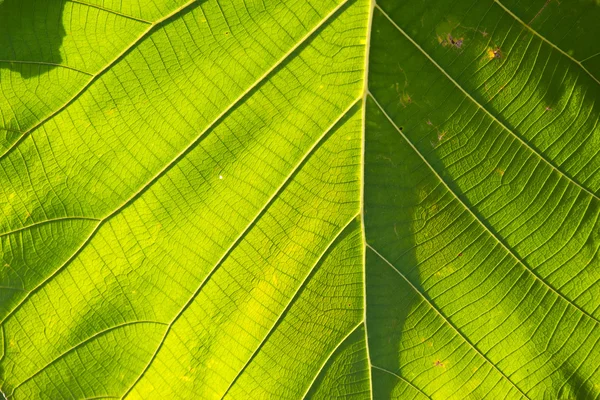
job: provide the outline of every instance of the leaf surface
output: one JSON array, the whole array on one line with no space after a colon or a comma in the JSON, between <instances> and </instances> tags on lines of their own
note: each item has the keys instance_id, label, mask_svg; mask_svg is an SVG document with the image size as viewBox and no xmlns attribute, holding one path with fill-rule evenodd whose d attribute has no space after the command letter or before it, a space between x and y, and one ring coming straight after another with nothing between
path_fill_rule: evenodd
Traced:
<instances>
[{"instance_id":1,"label":"leaf surface","mask_svg":"<svg viewBox=\"0 0 600 400\"><path fill-rule=\"evenodd\" d=\"M594 1L419 1L171 0L3 1L0 5L0 237L3 268L0 275L1 390L7 398L326 398L508 398L551 399L594 398L600 394L598 264L600 196L599 115L600 45L591 39L599 33L600 6Z\"/></svg>"}]
</instances>

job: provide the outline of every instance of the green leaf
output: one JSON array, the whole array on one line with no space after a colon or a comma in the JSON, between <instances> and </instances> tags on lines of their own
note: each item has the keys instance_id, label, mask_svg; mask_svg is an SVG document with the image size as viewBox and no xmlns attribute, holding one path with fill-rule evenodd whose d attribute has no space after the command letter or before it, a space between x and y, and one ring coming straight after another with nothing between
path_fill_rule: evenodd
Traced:
<instances>
[{"instance_id":1,"label":"green leaf","mask_svg":"<svg viewBox=\"0 0 600 400\"><path fill-rule=\"evenodd\" d=\"M11 399L155 398L200 399L222 398L583 399L600 397L600 263L597 255L600 244L600 105L600 6L596 0L452 0L413 1L375 0L3 0L0 4L0 239L0 379L2 394Z\"/></svg>"}]
</instances>

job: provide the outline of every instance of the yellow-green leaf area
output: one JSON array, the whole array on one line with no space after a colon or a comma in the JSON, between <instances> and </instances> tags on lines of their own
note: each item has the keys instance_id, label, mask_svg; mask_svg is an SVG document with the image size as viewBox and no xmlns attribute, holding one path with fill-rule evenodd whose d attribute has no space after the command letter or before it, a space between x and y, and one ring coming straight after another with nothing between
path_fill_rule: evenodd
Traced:
<instances>
[{"instance_id":1,"label":"yellow-green leaf area","mask_svg":"<svg viewBox=\"0 0 600 400\"><path fill-rule=\"evenodd\" d=\"M599 3L594 0L453 0L411 1L375 0L0 0L0 390L5 399L591 399L600 396L600 226L600 84Z\"/></svg>"}]
</instances>

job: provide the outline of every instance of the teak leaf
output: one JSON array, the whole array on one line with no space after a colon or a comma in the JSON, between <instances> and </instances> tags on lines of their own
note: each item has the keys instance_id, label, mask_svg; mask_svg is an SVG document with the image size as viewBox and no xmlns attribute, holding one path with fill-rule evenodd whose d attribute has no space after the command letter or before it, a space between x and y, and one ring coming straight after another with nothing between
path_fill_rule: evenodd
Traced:
<instances>
[{"instance_id":1,"label":"teak leaf","mask_svg":"<svg viewBox=\"0 0 600 400\"><path fill-rule=\"evenodd\" d=\"M600 3L596 0L115 0L5 0L0 2L0 254L0 383L7 399L162 399L302 399L584 399L600 397L600 127Z\"/></svg>"}]
</instances>

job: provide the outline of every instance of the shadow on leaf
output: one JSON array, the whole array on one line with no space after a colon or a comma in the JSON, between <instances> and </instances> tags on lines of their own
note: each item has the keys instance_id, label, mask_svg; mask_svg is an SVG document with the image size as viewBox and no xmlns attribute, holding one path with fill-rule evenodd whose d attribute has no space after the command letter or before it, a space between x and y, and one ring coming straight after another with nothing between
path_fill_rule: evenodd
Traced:
<instances>
[{"instance_id":1,"label":"shadow on leaf","mask_svg":"<svg viewBox=\"0 0 600 400\"><path fill-rule=\"evenodd\" d=\"M49 68L54 68L63 62L60 50L66 33L62 20L65 1L15 0L4 0L0 5L0 68L6 68L19 73L26 79L34 77L47 72Z\"/></svg>"}]
</instances>

